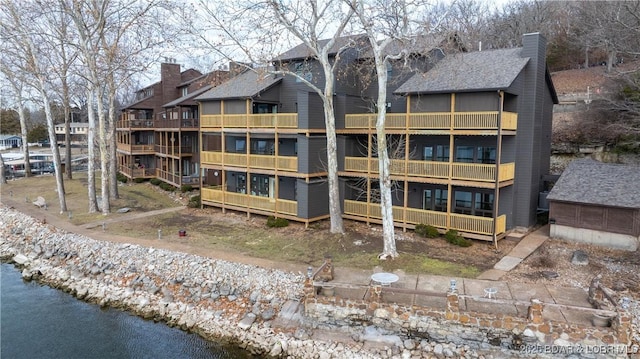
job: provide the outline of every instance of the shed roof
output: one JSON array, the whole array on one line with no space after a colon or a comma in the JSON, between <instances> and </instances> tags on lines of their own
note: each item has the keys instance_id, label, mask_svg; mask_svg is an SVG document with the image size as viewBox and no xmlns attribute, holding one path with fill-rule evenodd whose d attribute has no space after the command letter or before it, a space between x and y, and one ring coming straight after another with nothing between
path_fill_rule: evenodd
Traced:
<instances>
[{"instance_id":1,"label":"shed roof","mask_svg":"<svg viewBox=\"0 0 640 359\"><path fill-rule=\"evenodd\" d=\"M546 198L551 201L571 202L606 206L613 207L640 208L640 166L604 163L588 159L573 160L564 171L555 185Z\"/></svg>"},{"instance_id":2,"label":"shed roof","mask_svg":"<svg viewBox=\"0 0 640 359\"><path fill-rule=\"evenodd\" d=\"M485 91L505 89L509 87L520 73L528 62L529 58L520 56L522 48L490 50L467 53L458 53L447 56L436 64L434 68L425 73L417 73L398 88L395 93L402 94L480 91Z\"/></svg>"},{"instance_id":3,"label":"shed roof","mask_svg":"<svg viewBox=\"0 0 640 359\"><path fill-rule=\"evenodd\" d=\"M244 72L229 80L213 88L201 95L195 98L195 100L211 100L237 98L250 98L255 96L268 89L282 80L282 78L270 74L266 75L249 70Z\"/></svg>"},{"instance_id":4,"label":"shed roof","mask_svg":"<svg viewBox=\"0 0 640 359\"><path fill-rule=\"evenodd\" d=\"M162 107L167 108L173 107L187 101L192 100L197 96L202 94L213 87L212 85L206 85L201 88L194 91L193 92L179 98L168 103L163 105Z\"/></svg>"}]
</instances>

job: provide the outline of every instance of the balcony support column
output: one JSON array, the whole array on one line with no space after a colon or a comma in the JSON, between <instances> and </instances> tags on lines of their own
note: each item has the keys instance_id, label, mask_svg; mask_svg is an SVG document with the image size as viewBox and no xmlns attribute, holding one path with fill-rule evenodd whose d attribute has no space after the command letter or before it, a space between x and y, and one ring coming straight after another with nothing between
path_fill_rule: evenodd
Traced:
<instances>
[{"instance_id":1,"label":"balcony support column","mask_svg":"<svg viewBox=\"0 0 640 359\"><path fill-rule=\"evenodd\" d=\"M448 173L447 196L447 223L446 221L447 230L451 229L451 225L452 201L453 194L451 182L453 177L453 170L454 148L455 143L454 138L453 131L454 127L455 105L455 93L451 93L450 112L450 118L449 141L449 158L448 165L449 169Z\"/></svg>"},{"instance_id":2,"label":"balcony support column","mask_svg":"<svg viewBox=\"0 0 640 359\"><path fill-rule=\"evenodd\" d=\"M500 91L498 95L499 95L499 103L497 129L496 163L495 178L494 200L493 207L493 240L496 251L498 249L497 230L497 219L499 215L498 207L499 203L500 185L500 167L501 163L502 141L502 121L504 101L504 91Z\"/></svg>"}]
</instances>

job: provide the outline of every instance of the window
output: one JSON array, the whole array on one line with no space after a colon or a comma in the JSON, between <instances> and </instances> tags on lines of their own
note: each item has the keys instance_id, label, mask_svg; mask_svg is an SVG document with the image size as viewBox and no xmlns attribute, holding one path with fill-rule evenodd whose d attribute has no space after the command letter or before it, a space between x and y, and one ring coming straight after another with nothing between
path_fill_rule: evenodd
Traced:
<instances>
[{"instance_id":1,"label":"window","mask_svg":"<svg viewBox=\"0 0 640 359\"><path fill-rule=\"evenodd\" d=\"M298 77L296 77L296 82L301 82L303 81L299 78L301 77L308 81L312 81L312 75L308 68L308 64L304 63L305 62L294 63L294 68L295 72Z\"/></svg>"},{"instance_id":2,"label":"window","mask_svg":"<svg viewBox=\"0 0 640 359\"><path fill-rule=\"evenodd\" d=\"M496 148L494 147L488 147L478 146L477 149L477 162L485 164L495 164L496 162Z\"/></svg>"},{"instance_id":3,"label":"window","mask_svg":"<svg viewBox=\"0 0 640 359\"><path fill-rule=\"evenodd\" d=\"M425 146L423 149L423 160L428 161L432 161L433 159L433 147L431 146Z\"/></svg>"},{"instance_id":4,"label":"window","mask_svg":"<svg viewBox=\"0 0 640 359\"><path fill-rule=\"evenodd\" d=\"M182 88L181 91L181 96L183 97L188 95L188 87L186 86Z\"/></svg>"},{"instance_id":5,"label":"window","mask_svg":"<svg viewBox=\"0 0 640 359\"><path fill-rule=\"evenodd\" d=\"M423 209L428 210L433 210L437 211L446 212L447 210L447 190L441 189L428 189L424 190L423 199Z\"/></svg>"},{"instance_id":6,"label":"window","mask_svg":"<svg viewBox=\"0 0 640 359\"><path fill-rule=\"evenodd\" d=\"M472 146L457 146L456 149L456 162L471 163L475 162L474 161L474 147Z\"/></svg>"},{"instance_id":7,"label":"window","mask_svg":"<svg viewBox=\"0 0 640 359\"><path fill-rule=\"evenodd\" d=\"M245 194L246 192L246 175L244 174L238 174L236 178L236 192L239 193Z\"/></svg>"},{"instance_id":8,"label":"window","mask_svg":"<svg viewBox=\"0 0 640 359\"><path fill-rule=\"evenodd\" d=\"M238 153L246 152L246 146L245 148L246 142L246 140L244 139L235 139L235 152Z\"/></svg>"},{"instance_id":9,"label":"window","mask_svg":"<svg viewBox=\"0 0 640 359\"><path fill-rule=\"evenodd\" d=\"M472 214L472 192L454 191L454 207L453 212L463 214Z\"/></svg>"},{"instance_id":10,"label":"window","mask_svg":"<svg viewBox=\"0 0 640 359\"><path fill-rule=\"evenodd\" d=\"M251 195L264 197L268 197L273 198L274 179L264 175L251 175Z\"/></svg>"},{"instance_id":11,"label":"window","mask_svg":"<svg viewBox=\"0 0 640 359\"><path fill-rule=\"evenodd\" d=\"M475 193L474 215L479 216L488 217L492 217L493 215L494 195L491 193Z\"/></svg>"},{"instance_id":12,"label":"window","mask_svg":"<svg viewBox=\"0 0 640 359\"><path fill-rule=\"evenodd\" d=\"M252 153L255 154L269 155L273 155L274 153L275 142L272 140L255 140L253 141L252 142Z\"/></svg>"},{"instance_id":13,"label":"window","mask_svg":"<svg viewBox=\"0 0 640 359\"><path fill-rule=\"evenodd\" d=\"M445 162L449 162L449 146L447 145L437 145L436 148L436 161Z\"/></svg>"}]
</instances>

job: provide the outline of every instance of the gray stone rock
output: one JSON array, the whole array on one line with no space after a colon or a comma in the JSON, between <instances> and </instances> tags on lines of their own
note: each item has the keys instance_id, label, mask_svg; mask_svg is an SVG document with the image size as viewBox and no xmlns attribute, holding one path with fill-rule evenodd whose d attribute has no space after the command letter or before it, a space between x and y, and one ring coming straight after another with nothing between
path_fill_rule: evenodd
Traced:
<instances>
[{"instance_id":1,"label":"gray stone rock","mask_svg":"<svg viewBox=\"0 0 640 359\"><path fill-rule=\"evenodd\" d=\"M436 344L433 349L433 353L436 355L442 355L443 353L444 348L442 344Z\"/></svg>"},{"instance_id":2,"label":"gray stone rock","mask_svg":"<svg viewBox=\"0 0 640 359\"><path fill-rule=\"evenodd\" d=\"M123 207L125 208L121 208L116 211L118 213L126 213L131 211L131 209L127 207Z\"/></svg>"},{"instance_id":3,"label":"gray stone rock","mask_svg":"<svg viewBox=\"0 0 640 359\"><path fill-rule=\"evenodd\" d=\"M415 342L413 340L407 339L403 341L404 347L404 348L408 350L413 350L415 347Z\"/></svg>"},{"instance_id":4,"label":"gray stone rock","mask_svg":"<svg viewBox=\"0 0 640 359\"><path fill-rule=\"evenodd\" d=\"M584 266L589 264L589 259L587 253L582 250L577 250L573 252L571 260L571 263L575 265L579 265Z\"/></svg>"},{"instance_id":5,"label":"gray stone rock","mask_svg":"<svg viewBox=\"0 0 640 359\"><path fill-rule=\"evenodd\" d=\"M256 319L256 315L252 313L248 313L238 324L238 327L243 330L247 330L252 326Z\"/></svg>"},{"instance_id":6,"label":"gray stone rock","mask_svg":"<svg viewBox=\"0 0 640 359\"><path fill-rule=\"evenodd\" d=\"M273 319L275 315L275 312L273 308L268 308L268 309L264 311L261 315L262 319L266 321L269 320Z\"/></svg>"},{"instance_id":7,"label":"gray stone rock","mask_svg":"<svg viewBox=\"0 0 640 359\"><path fill-rule=\"evenodd\" d=\"M29 258L22 254L18 254L13 257L13 261L19 265L24 265L30 261Z\"/></svg>"}]
</instances>

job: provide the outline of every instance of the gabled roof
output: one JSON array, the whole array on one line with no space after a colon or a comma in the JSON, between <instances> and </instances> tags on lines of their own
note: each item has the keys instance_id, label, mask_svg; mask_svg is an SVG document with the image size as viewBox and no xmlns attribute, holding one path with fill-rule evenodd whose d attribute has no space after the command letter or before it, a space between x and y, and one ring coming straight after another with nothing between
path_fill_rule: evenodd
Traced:
<instances>
[{"instance_id":1,"label":"gabled roof","mask_svg":"<svg viewBox=\"0 0 640 359\"><path fill-rule=\"evenodd\" d=\"M303 43L283 53L274 59L273 61L287 61L292 60L313 58L314 56L308 47ZM344 47L349 46L350 42L354 42L356 44L361 43L368 46L368 39L362 35L353 35L351 36L347 36L339 37L328 52L329 56L335 55ZM324 39L322 40L318 40L318 48L323 48L331 39Z\"/></svg>"},{"instance_id":2,"label":"gabled roof","mask_svg":"<svg viewBox=\"0 0 640 359\"><path fill-rule=\"evenodd\" d=\"M520 73L528 62L529 58L520 56L522 48L491 50L468 53L459 53L447 56L436 64L434 68L425 73L417 73L398 88L394 93L401 94L456 92L481 91L488 91L505 89L509 87Z\"/></svg>"},{"instance_id":3,"label":"gabled roof","mask_svg":"<svg viewBox=\"0 0 640 359\"><path fill-rule=\"evenodd\" d=\"M399 54L403 51L405 51L409 54L417 54L426 56L433 50L445 44L448 39L446 36L433 34L422 34L406 39L394 39L387 45L383 51L384 55L395 55ZM359 55L360 60L373 57L372 52L369 46ZM450 40L457 41L457 36L453 36ZM368 41L365 37L366 43L368 45Z\"/></svg>"},{"instance_id":4,"label":"gabled roof","mask_svg":"<svg viewBox=\"0 0 640 359\"><path fill-rule=\"evenodd\" d=\"M265 75L249 70L213 88L201 95L195 98L196 101L238 98L251 98L256 96L278 83L283 79L280 77L276 78L275 76L270 74Z\"/></svg>"},{"instance_id":5,"label":"gabled roof","mask_svg":"<svg viewBox=\"0 0 640 359\"><path fill-rule=\"evenodd\" d=\"M640 166L614 164L598 162L590 159L580 159L572 161L562 174L547 197L548 200L599 205L613 207L640 208Z\"/></svg>"},{"instance_id":6,"label":"gabled roof","mask_svg":"<svg viewBox=\"0 0 640 359\"><path fill-rule=\"evenodd\" d=\"M0 134L0 140L5 141L3 140L8 140L14 138L20 139L22 138L18 135L4 134Z\"/></svg>"},{"instance_id":7,"label":"gabled roof","mask_svg":"<svg viewBox=\"0 0 640 359\"><path fill-rule=\"evenodd\" d=\"M193 92L181 97L166 104L162 105L162 107L167 108L174 107L186 101L193 100L195 97L200 95L207 91L213 87L213 85L206 85L199 89L194 91Z\"/></svg>"}]
</instances>

